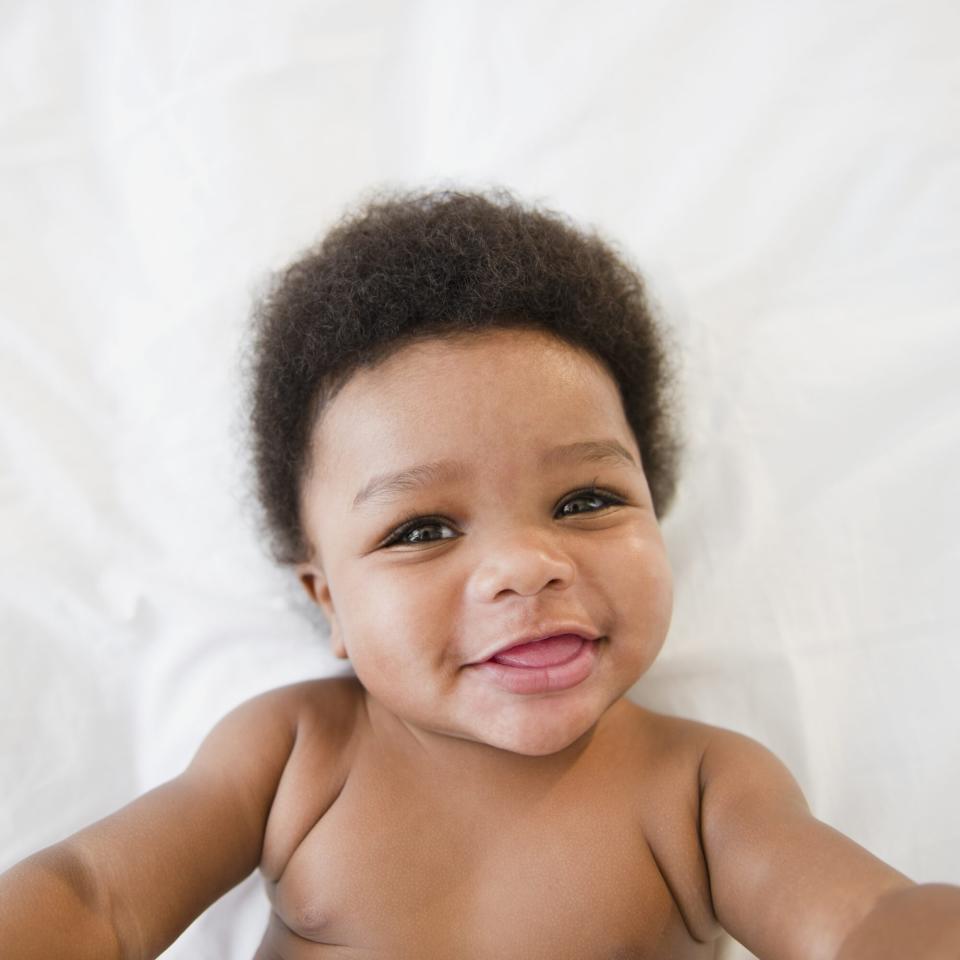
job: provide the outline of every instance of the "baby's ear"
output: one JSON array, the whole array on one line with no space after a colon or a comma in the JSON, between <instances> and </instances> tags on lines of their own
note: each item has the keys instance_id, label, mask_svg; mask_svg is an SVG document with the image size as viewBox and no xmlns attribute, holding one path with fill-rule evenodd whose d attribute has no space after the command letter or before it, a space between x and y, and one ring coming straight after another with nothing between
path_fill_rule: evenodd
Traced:
<instances>
[{"instance_id":1,"label":"baby's ear","mask_svg":"<svg viewBox=\"0 0 960 960\"><path fill-rule=\"evenodd\" d=\"M305 591L312 602L321 607L330 627L331 637L331 643L335 656L341 659L347 659L348 655L342 640L338 619L336 615L328 582L324 572L314 562L306 562L297 566L296 573Z\"/></svg>"}]
</instances>

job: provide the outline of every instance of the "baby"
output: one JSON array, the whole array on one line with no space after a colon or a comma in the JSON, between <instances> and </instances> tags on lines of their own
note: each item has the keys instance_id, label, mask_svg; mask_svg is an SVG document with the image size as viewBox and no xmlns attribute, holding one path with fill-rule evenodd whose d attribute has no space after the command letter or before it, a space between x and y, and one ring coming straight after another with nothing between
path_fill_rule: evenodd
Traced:
<instances>
[{"instance_id":1,"label":"baby","mask_svg":"<svg viewBox=\"0 0 960 960\"><path fill-rule=\"evenodd\" d=\"M723 929L765 960L858 960L960 958L960 887L915 883L811 815L795 780L775 756L745 735L644 709L624 696L656 659L671 623L671 574L658 523L674 493L677 447L670 412L668 363L639 278L602 239L508 195L441 192L378 197L349 216L281 275L256 312L251 415L259 492L276 556L293 570L328 621L335 655L349 660L356 676L305 682L266 693L240 706L214 727L183 774L0 876L0 955L7 960L156 957L213 901L260 867L274 909L255 960L689 960L712 957Z\"/></svg>"}]
</instances>

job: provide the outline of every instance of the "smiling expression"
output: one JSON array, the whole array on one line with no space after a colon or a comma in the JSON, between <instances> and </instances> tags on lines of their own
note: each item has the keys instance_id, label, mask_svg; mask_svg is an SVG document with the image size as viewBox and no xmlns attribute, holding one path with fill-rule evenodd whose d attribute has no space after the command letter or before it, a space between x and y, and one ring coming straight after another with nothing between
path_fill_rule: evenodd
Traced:
<instances>
[{"instance_id":1,"label":"smiling expression","mask_svg":"<svg viewBox=\"0 0 960 960\"><path fill-rule=\"evenodd\" d=\"M451 738L534 757L560 752L586 733L652 664L666 637L673 602L670 570L634 436L625 417L615 380L593 356L538 330L499 329L407 344L377 366L359 369L326 408L312 435L309 468L301 490L302 517L312 556L297 571L309 595L327 614L335 655L348 659L369 695L422 739ZM491 681L486 671L470 665L512 641L559 624L576 624L598 636L592 670L583 680L563 689L519 694Z\"/></svg>"}]
</instances>

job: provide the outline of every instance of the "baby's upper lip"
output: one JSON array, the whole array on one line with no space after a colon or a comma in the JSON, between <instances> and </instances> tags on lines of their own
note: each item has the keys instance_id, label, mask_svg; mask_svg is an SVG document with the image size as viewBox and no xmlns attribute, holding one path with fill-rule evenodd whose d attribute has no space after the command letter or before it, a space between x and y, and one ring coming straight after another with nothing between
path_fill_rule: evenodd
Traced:
<instances>
[{"instance_id":1,"label":"baby's upper lip","mask_svg":"<svg viewBox=\"0 0 960 960\"><path fill-rule=\"evenodd\" d=\"M561 635L576 635L588 641L599 640L599 634L591 628L578 623L570 622L538 625L535 629L515 637L505 642L501 642L494 648L467 665L474 665L483 662L512 647Z\"/></svg>"}]
</instances>

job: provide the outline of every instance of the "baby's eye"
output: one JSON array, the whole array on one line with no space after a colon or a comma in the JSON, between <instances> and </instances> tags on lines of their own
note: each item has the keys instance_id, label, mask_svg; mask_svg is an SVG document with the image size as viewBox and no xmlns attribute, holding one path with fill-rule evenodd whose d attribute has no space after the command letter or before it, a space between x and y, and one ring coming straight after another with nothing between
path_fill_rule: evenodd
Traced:
<instances>
[{"instance_id":1,"label":"baby's eye","mask_svg":"<svg viewBox=\"0 0 960 960\"><path fill-rule=\"evenodd\" d=\"M620 498L597 489L589 489L578 491L563 503L560 508L561 516L575 516L581 513L587 512L591 513L608 506L622 504L623 502ZM572 504L592 503L596 505L585 509L576 509L570 512L565 512L566 508Z\"/></svg>"},{"instance_id":2,"label":"baby's eye","mask_svg":"<svg viewBox=\"0 0 960 960\"><path fill-rule=\"evenodd\" d=\"M423 531L443 529L452 530L448 524L436 518L416 518L404 523L393 532L383 544L384 547L400 544L407 545L422 543L430 543L452 538L443 536L435 537L423 535Z\"/></svg>"},{"instance_id":3,"label":"baby's eye","mask_svg":"<svg viewBox=\"0 0 960 960\"><path fill-rule=\"evenodd\" d=\"M395 529L380 546L387 547L398 545L412 545L438 542L455 538L457 534L448 522L438 517L411 517ZM616 495L594 488L589 488L573 492L559 507L560 516L567 517L576 516L583 513L595 513L609 506L620 505L625 502ZM566 509L572 505L584 505L571 510ZM439 536L431 535L431 531L441 531ZM450 532L449 536L443 535L442 530Z\"/></svg>"}]
</instances>

